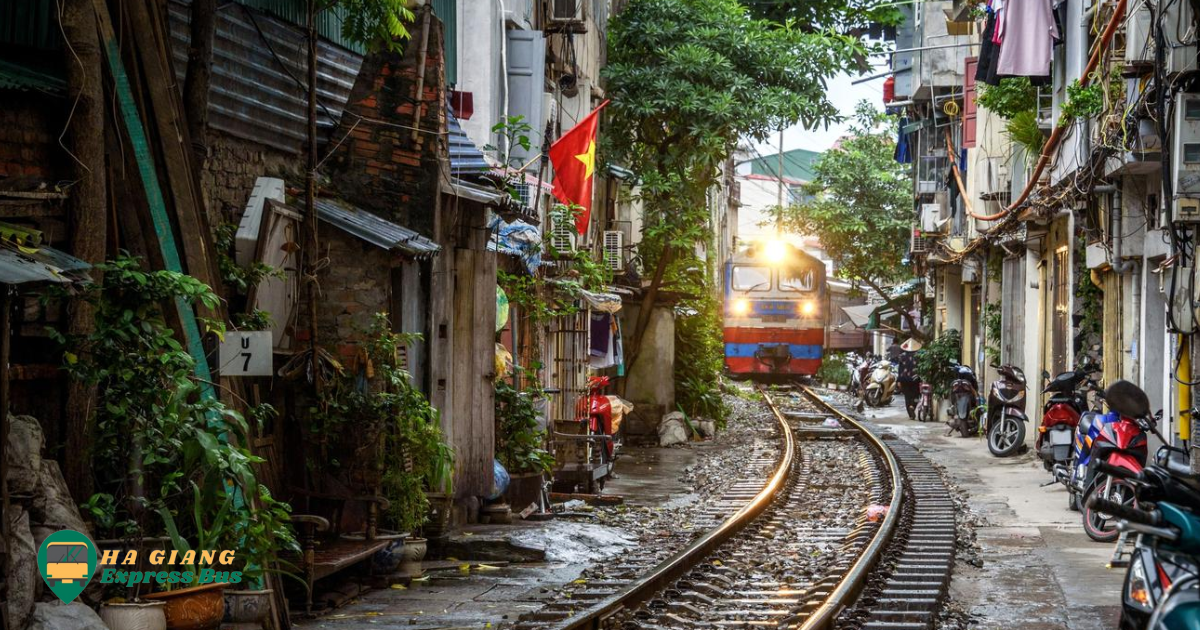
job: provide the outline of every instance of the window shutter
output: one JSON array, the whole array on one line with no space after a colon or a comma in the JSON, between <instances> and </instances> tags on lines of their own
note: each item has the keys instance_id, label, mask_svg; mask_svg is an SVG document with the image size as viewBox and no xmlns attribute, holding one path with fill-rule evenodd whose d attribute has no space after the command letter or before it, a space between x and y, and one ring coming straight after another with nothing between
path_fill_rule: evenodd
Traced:
<instances>
[{"instance_id":1,"label":"window shutter","mask_svg":"<svg viewBox=\"0 0 1200 630\"><path fill-rule=\"evenodd\" d=\"M965 75L963 117L963 148L974 148L976 144L977 110L976 103L976 90L975 75L978 61L978 57L970 57L965 60Z\"/></svg>"},{"instance_id":2,"label":"window shutter","mask_svg":"<svg viewBox=\"0 0 1200 630\"><path fill-rule=\"evenodd\" d=\"M509 116L521 116L531 128L527 133L531 145L529 151L515 144L510 150L511 162L524 165L540 153L545 122L542 113L545 69L545 40L541 31L509 30L507 34L508 49L507 54L509 89Z\"/></svg>"}]
</instances>

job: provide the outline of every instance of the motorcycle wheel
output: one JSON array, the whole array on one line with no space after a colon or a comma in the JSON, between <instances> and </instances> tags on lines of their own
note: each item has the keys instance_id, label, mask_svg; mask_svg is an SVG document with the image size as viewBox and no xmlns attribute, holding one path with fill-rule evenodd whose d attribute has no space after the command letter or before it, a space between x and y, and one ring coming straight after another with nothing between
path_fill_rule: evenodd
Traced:
<instances>
[{"instance_id":1,"label":"motorcycle wheel","mask_svg":"<svg viewBox=\"0 0 1200 630\"><path fill-rule=\"evenodd\" d=\"M1078 497L1076 493L1068 490L1068 510L1077 512L1080 511L1078 501Z\"/></svg>"},{"instance_id":2,"label":"motorcycle wheel","mask_svg":"<svg viewBox=\"0 0 1200 630\"><path fill-rule=\"evenodd\" d=\"M875 407L880 407L879 393L879 389L871 389L866 392L865 401L868 406Z\"/></svg>"},{"instance_id":3,"label":"motorcycle wheel","mask_svg":"<svg viewBox=\"0 0 1200 630\"><path fill-rule=\"evenodd\" d=\"M919 404L917 411L917 419L921 422L932 422L933 418L932 407L927 404Z\"/></svg>"},{"instance_id":4,"label":"motorcycle wheel","mask_svg":"<svg viewBox=\"0 0 1200 630\"><path fill-rule=\"evenodd\" d=\"M1108 482L1108 477L1104 475L1099 475L1085 493L1082 499L1082 517L1083 527L1088 537L1097 542L1106 543L1114 542L1120 536L1116 526L1118 520L1092 509L1089 505L1090 498L1097 493L1102 493ZM1135 501L1133 488L1126 481L1113 479L1108 499L1123 504L1133 506Z\"/></svg>"},{"instance_id":5,"label":"motorcycle wheel","mask_svg":"<svg viewBox=\"0 0 1200 630\"><path fill-rule=\"evenodd\" d=\"M991 453L997 457L1006 457L1014 455L1024 443L1025 437L1025 429L1024 422L1008 416L1002 416L992 426L988 433L988 446Z\"/></svg>"}]
</instances>

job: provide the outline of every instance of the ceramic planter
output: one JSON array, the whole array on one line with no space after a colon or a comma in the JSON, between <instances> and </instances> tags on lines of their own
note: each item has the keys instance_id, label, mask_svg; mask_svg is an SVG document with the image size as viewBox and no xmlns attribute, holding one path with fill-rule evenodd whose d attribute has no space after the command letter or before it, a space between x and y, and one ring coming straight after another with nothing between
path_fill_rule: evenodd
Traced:
<instances>
[{"instance_id":1,"label":"ceramic planter","mask_svg":"<svg viewBox=\"0 0 1200 630\"><path fill-rule=\"evenodd\" d=\"M438 540L446 537L450 520L452 499L444 493L427 493L429 508L426 522L421 529L426 539Z\"/></svg>"},{"instance_id":2,"label":"ceramic planter","mask_svg":"<svg viewBox=\"0 0 1200 630\"><path fill-rule=\"evenodd\" d=\"M166 630L167 626L164 603L160 601L148 601L133 603L116 603L104 604L100 610L100 617L110 630Z\"/></svg>"},{"instance_id":3,"label":"ceramic planter","mask_svg":"<svg viewBox=\"0 0 1200 630\"><path fill-rule=\"evenodd\" d=\"M385 540L389 541L388 545L375 553L372 557L372 573L379 575L387 575L396 571L403 559L404 535L400 534L381 534L376 536L376 540Z\"/></svg>"},{"instance_id":4,"label":"ceramic planter","mask_svg":"<svg viewBox=\"0 0 1200 630\"><path fill-rule=\"evenodd\" d=\"M399 566L399 572L403 575L409 577L420 577L423 572L421 561L423 560L427 552L427 540L424 538L409 538L404 541L404 545Z\"/></svg>"},{"instance_id":5,"label":"ceramic planter","mask_svg":"<svg viewBox=\"0 0 1200 630\"><path fill-rule=\"evenodd\" d=\"M226 590L223 595L225 608L223 622L228 623L262 624L267 618L271 610L271 598L274 590L266 589L264 590Z\"/></svg>"},{"instance_id":6,"label":"ceramic planter","mask_svg":"<svg viewBox=\"0 0 1200 630\"><path fill-rule=\"evenodd\" d=\"M164 602L167 626L168 630L217 630L224 615L224 605L223 592L228 585L224 583L214 583L184 589L155 593L145 596L148 600Z\"/></svg>"}]
</instances>

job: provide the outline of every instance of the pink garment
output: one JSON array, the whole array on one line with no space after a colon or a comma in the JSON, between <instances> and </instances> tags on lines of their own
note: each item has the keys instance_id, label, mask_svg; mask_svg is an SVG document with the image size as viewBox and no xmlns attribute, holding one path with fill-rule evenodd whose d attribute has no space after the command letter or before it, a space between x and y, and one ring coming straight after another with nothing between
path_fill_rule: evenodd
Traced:
<instances>
[{"instance_id":1,"label":"pink garment","mask_svg":"<svg viewBox=\"0 0 1200 630\"><path fill-rule=\"evenodd\" d=\"M997 45L1002 44L1004 31L1004 17L1006 13L1004 10L1004 0L996 0L992 7L993 10L996 14L996 24L993 33L992 42Z\"/></svg>"},{"instance_id":2,"label":"pink garment","mask_svg":"<svg viewBox=\"0 0 1200 630\"><path fill-rule=\"evenodd\" d=\"M1003 24L1003 42L998 59L997 74L1001 76L1018 76L1041 77L1049 76L1053 42L1058 36L1053 16L1052 0L1006 0L1001 15L1002 21L997 24Z\"/></svg>"}]
</instances>

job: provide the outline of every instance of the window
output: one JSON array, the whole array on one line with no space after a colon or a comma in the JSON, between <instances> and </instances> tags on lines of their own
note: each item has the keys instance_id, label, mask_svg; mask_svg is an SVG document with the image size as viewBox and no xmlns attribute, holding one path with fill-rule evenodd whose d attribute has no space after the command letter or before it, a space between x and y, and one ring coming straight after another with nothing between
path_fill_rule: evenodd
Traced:
<instances>
[{"instance_id":1,"label":"window","mask_svg":"<svg viewBox=\"0 0 1200 630\"><path fill-rule=\"evenodd\" d=\"M734 266L732 274L732 281L733 289L739 291L764 291L770 289L771 277L771 273L769 267L759 266Z\"/></svg>"},{"instance_id":2,"label":"window","mask_svg":"<svg viewBox=\"0 0 1200 630\"><path fill-rule=\"evenodd\" d=\"M814 287L814 271L810 269L801 272L797 275L792 277L785 277L784 272L780 271L779 286L780 290L787 291L812 291Z\"/></svg>"}]
</instances>

